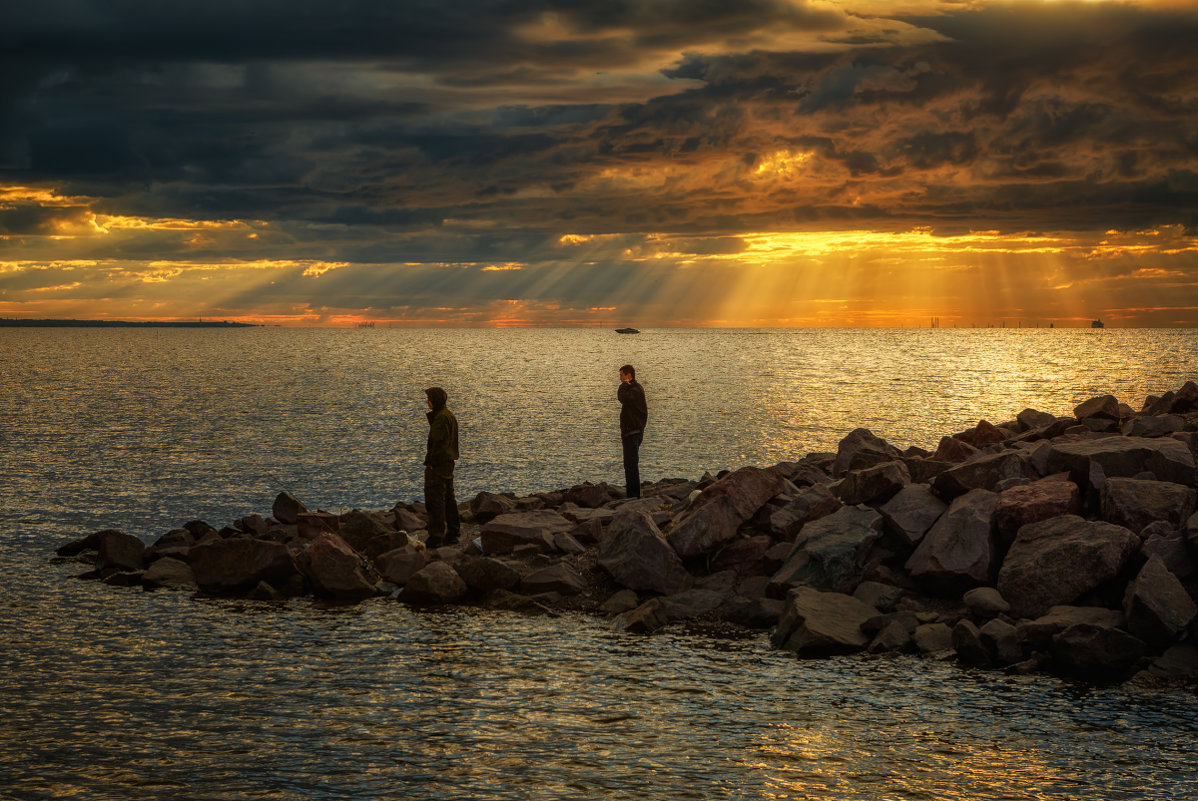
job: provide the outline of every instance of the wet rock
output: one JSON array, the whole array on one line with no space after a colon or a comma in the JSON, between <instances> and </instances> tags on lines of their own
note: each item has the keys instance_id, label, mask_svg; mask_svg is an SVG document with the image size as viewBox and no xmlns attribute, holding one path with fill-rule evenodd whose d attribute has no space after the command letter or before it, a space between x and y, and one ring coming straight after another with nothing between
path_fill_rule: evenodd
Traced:
<instances>
[{"instance_id":1,"label":"wet rock","mask_svg":"<svg viewBox=\"0 0 1198 801\"><path fill-rule=\"evenodd\" d=\"M1145 642L1159 648L1169 645L1181 635L1198 614L1198 608L1177 577L1170 572L1158 557L1150 557L1134 580L1128 585L1124 609L1129 631Z\"/></svg>"},{"instance_id":2,"label":"wet rock","mask_svg":"<svg viewBox=\"0 0 1198 801\"><path fill-rule=\"evenodd\" d=\"M953 631L951 627L944 623L937 622L924 624L917 626L912 636L914 644L919 652L925 655L935 657L943 657L953 653Z\"/></svg>"},{"instance_id":3,"label":"wet rock","mask_svg":"<svg viewBox=\"0 0 1198 801\"><path fill-rule=\"evenodd\" d=\"M1090 522L1072 514L1021 527L999 573L997 588L1010 603L1015 614L1021 617L1041 616L1053 606L1067 604L1116 577L1139 547L1139 539L1126 528L1103 522Z\"/></svg>"},{"instance_id":4,"label":"wet rock","mask_svg":"<svg viewBox=\"0 0 1198 801\"><path fill-rule=\"evenodd\" d=\"M993 618L980 628L979 633L982 643L991 655L995 663L1001 666L1011 665L1021 661L1024 657L1022 643L1022 638L1016 627L999 618Z\"/></svg>"},{"instance_id":5,"label":"wet rock","mask_svg":"<svg viewBox=\"0 0 1198 801\"><path fill-rule=\"evenodd\" d=\"M661 607L666 619L670 621L696 618L707 614L719 608L724 601L725 595L721 593L706 589L693 588L688 590L661 598Z\"/></svg>"},{"instance_id":6,"label":"wet rock","mask_svg":"<svg viewBox=\"0 0 1198 801\"><path fill-rule=\"evenodd\" d=\"M284 491L277 496L272 505L272 516L277 520L286 524L293 524L297 523L299 515L308 511L305 505L288 492Z\"/></svg>"},{"instance_id":7,"label":"wet rock","mask_svg":"<svg viewBox=\"0 0 1198 801\"><path fill-rule=\"evenodd\" d=\"M1132 478L1112 477L1107 479L1101 493L1102 511L1104 519L1139 533L1148 525L1156 521L1166 521L1179 529L1195 510L1198 494L1194 489L1169 482L1142 480Z\"/></svg>"},{"instance_id":8,"label":"wet rock","mask_svg":"<svg viewBox=\"0 0 1198 801\"><path fill-rule=\"evenodd\" d=\"M250 600L274 602L283 601L288 597L286 593L279 589L264 581L260 581L255 587L246 593L246 598Z\"/></svg>"},{"instance_id":9,"label":"wet rock","mask_svg":"<svg viewBox=\"0 0 1198 801\"><path fill-rule=\"evenodd\" d=\"M864 428L858 428L849 433L840 441L835 459L832 465L832 476L841 477L850 470L867 468L883 462L895 460L902 456L901 451Z\"/></svg>"},{"instance_id":10,"label":"wet rock","mask_svg":"<svg viewBox=\"0 0 1198 801\"><path fill-rule=\"evenodd\" d=\"M151 589L160 587L174 589L193 590L197 588L194 574L191 568L185 561L170 557L163 557L152 563L141 575L141 581L144 586Z\"/></svg>"},{"instance_id":11,"label":"wet rock","mask_svg":"<svg viewBox=\"0 0 1198 801\"><path fill-rule=\"evenodd\" d=\"M949 507L937 497L926 484L911 484L904 487L880 508L887 530L909 545L914 545L920 542L928 530Z\"/></svg>"},{"instance_id":12,"label":"wet rock","mask_svg":"<svg viewBox=\"0 0 1198 801\"><path fill-rule=\"evenodd\" d=\"M253 588L261 581L280 588L290 583L290 579L299 573L290 551L280 542L244 538L246 539L220 539L193 547L190 552L190 563L197 585L202 591L216 595L241 594Z\"/></svg>"},{"instance_id":13,"label":"wet rock","mask_svg":"<svg viewBox=\"0 0 1198 801\"><path fill-rule=\"evenodd\" d=\"M841 502L847 505L875 502L879 503L889 499L910 482L910 474L905 464L900 461L889 461L858 470L850 470L839 483L836 492Z\"/></svg>"},{"instance_id":14,"label":"wet rock","mask_svg":"<svg viewBox=\"0 0 1198 801\"><path fill-rule=\"evenodd\" d=\"M852 593L853 597L873 607L883 613L890 613L895 611L899 603L907 594L902 588L873 581L864 581Z\"/></svg>"},{"instance_id":15,"label":"wet rock","mask_svg":"<svg viewBox=\"0 0 1198 801\"><path fill-rule=\"evenodd\" d=\"M576 569L565 563L558 563L536 571L524 577L521 583L521 588L523 592L534 595L550 592L557 592L564 596L572 596L582 594L586 589L586 582Z\"/></svg>"},{"instance_id":16,"label":"wet rock","mask_svg":"<svg viewBox=\"0 0 1198 801\"><path fill-rule=\"evenodd\" d=\"M1074 417L1081 421L1091 418L1097 418L1117 421L1120 417L1119 404L1116 398L1111 395L1103 395L1085 401L1074 408Z\"/></svg>"},{"instance_id":17,"label":"wet rock","mask_svg":"<svg viewBox=\"0 0 1198 801\"><path fill-rule=\"evenodd\" d=\"M555 549L554 535L574 530L575 524L558 513L549 509L499 515L481 527L480 534L485 554L498 554L509 553L521 546L534 546L540 551L551 552Z\"/></svg>"},{"instance_id":18,"label":"wet rock","mask_svg":"<svg viewBox=\"0 0 1198 801\"><path fill-rule=\"evenodd\" d=\"M1017 421L1024 431L1044 428L1051 425L1057 421L1057 418L1051 414L1030 408L1026 408L1017 415Z\"/></svg>"},{"instance_id":19,"label":"wet rock","mask_svg":"<svg viewBox=\"0 0 1198 801\"><path fill-rule=\"evenodd\" d=\"M790 501L770 516L771 531L776 538L793 541L805 524L834 513L842 507L842 503L832 492L826 484L814 484L797 492Z\"/></svg>"},{"instance_id":20,"label":"wet rock","mask_svg":"<svg viewBox=\"0 0 1198 801\"><path fill-rule=\"evenodd\" d=\"M1042 648L1049 647L1056 636L1072 626L1081 624L1107 628L1119 628L1124 626L1125 620L1122 611L1098 607L1073 606L1062 605L1052 607L1047 613L1035 619L1021 623L1025 638L1031 647Z\"/></svg>"},{"instance_id":21,"label":"wet rock","mask_svg":"<svg viewBox=\"0 0 1198 801\"><path fill-rule=\"evenodd\" d=\"M934 589L945 591L958 591L990 582L995 566L995 547L992 535L992 518L998 503L998 495L983 489L975 489L954 500L948 509L929 530L905 565L913 578Z\"/></svg>"},{"instance_id":22,"label":"wet rock","mask_svg":"<svg viewBox=\"0 0 1198 801\"><path fill-rule=\"evenodd\" d=\"M785 603L781 600L756 596L737 598L727 605L725 616L728 621L752 629L769 629L778 624Z\"/></svg>"},{"instance_id":23,"label":"wet rock","mask_svg":"<svg viewBox=\"0 0 1198 801\"><path fill-rule=\"evenodd\" d=\"M670 594L682 591L692 586L693 578L686 570L681 560L649 516L642 512L630 511L617 513L599 544L599 563L619 584L634 590Z\"/></svg>"},{"instance_id":24,"label":"wet rock","mask_svg":"<svg viewBox=\"0 0 1198 801\"><path fill-rule=\"evenodd\" d=\"M613 629L634 633L651 633L666 625L668 621L660 599L654 598L649 600L632 610L619 614L613 621Z\"/></svg>"},{"instance_id":25,"label":"wet rock","mask_svg":"<svg viewBox=\"0 0 1198 801\"><path fill-rule=\"evenodd\" d=\"M770 639L774 646L796 652L799 656L818 656L864 650L871 640L862 630L861 625L877 614L877 610L861 601L844 594L824 592L808 587L800 587L791 591L784 603L782 615Z\"/></svg>"},{"instance_id":26,"label":"wet rock","mask_svg":"<svg viewBox=\"0 0 1198 801\"><path fill-rule=\"evenodd\" d=\"M941 438L937 448L930 458L936 461L951 463L962 463L978 454L978 449L972 445L959 438L946 436Z\"/></svg>"},{"instance_id":27,"label":"wet rock","mask_svg":"<svg viewBox=\"0 0 1198 801\"><path fill-rule=\"evenodd\" d=\"M620 589L611 596L601 605L600 610L608 614L620 614L636 608L640 602L635 591L628 589Z\"/></svg>"},{"instance_id":28,"label":"wet rock","mask_svg":"<svg viewBox=\"0 0 1198 801\"><path fill-rule=\"evenodd\" d=\"M1053 667L1063 673L1091 679L1111 681L1121 677L1136 664L1146 651L1145 643L1129 633L1120 629L1082 623L1071 626L1056 636L1052 642Z\"/></svg>"},{"instance_id":29,"label":"wet rock","mask_svg":"<svg viewBox=\"0 0 1198 801\"><path fill-rule=\"evenodd\" d=\"M558 614L546 603L548 596L532 597L500 588L495 590L488 594L484 602L484 606L489 609L513 612L525 615L554 617Z\"/></svg>"},{"instance_id":30,"label":"wet rock","mask_svg":"<svg viewBox=\"0 0 1198 801\"><path fill-rule=\"evenodd\" d=\"M736 538L739 526L750 518L773 497L781 491L785 480L777 472L753 467L744 467L719 480L706 489L675 521L668 538L675 551L684 558L709 552Z\"/></svg>"},{"instance_id":31,"label":"wet rock","mask_svg":"<svg viewBox=\"0 0 1198 801\"><path fill-rule=\"evenodd\" d=\"M1047 456L1046 469L1051 473L1068 471L1072 480L1080 485L1091 483L1091 466L1097 466L1105 478L1118 477L1134 477L1148 470L1159 480L1194 486L1194 456L1184 444L1171 438L1150 439L1139 437L1112 436L1094 439L1059 442L1053 444Z\"/></svg>"},{"instance_id":32,"label":"wet rock","mask_svg":"<svg viewBox=\"0 0 1198 801\"><path fill-rule=\"evenodd\" d=\"M883 525L881 514L865 506L843 507L840 511L806 525L787 560L770 581L770 595L781 598L791 586L801 585L837 592L851 592L863 580L866 568L863 558L881 537Z\"/></svg>"},{"instance_id":33,"label":"wet rock","mask_svg":"<svg viewBox=\"0 0 1198 801\"><path fill-rule=\"evenodd\" d=\"M96 532L93 548L97 551L96 566L100 569L113 569L121 571L141 571L145 565L145 545L138 537L111 530Z\"/></svg>"},{"instance_id":34,"label":"wet rock","mask_svg":"<svg viewBox=\"0 0 1198 801\"><path fill-rule=\"evenodd\" d=\"M316 594L321 597L342 600L359 600L376 595L379 576L372 565L357 551L337 535L325 532L317 536L308 546L305 572Z\"/></svg>"},{"instance_id":35,"label":"wet rock","mask_svg":"<svg viewBox=\"0 0 1198 801\"><path fill-rule=\"evenodd\" d=\"M902 621L892 621L876 634L868 647L869 653L906 652L913 652L916 648L913 636L913 629L909 629Z\"/></svg>"},{"instance_id":36,"label":"wet rock","mask_svg":"<svg viewBox=\"0 0 1198 801\"><path fill-rule=\"evenodd\" d=\"M428 564L428 556L423 548L417 548L411 545L405 545L382 554L373 561L383 581L402 586L406 584L410 578L422 569Z\"/></svg>"},{"instance_id":37,"label":"wet rock","mask_svg":"<svg viewBox=\"0 0 1198 801\"><path fill-rule=\"evenodd\" d=\"M1187 685L1198 681L1198 646L1187 643L1171 646L1147 668L1134 676L1130 683L1135 686L1151 688Z\"/></svg>"},{"instance_id":38,"label":"wet rock","mask_svg":"<svg viewBox=\"0 0 1198 801\"><path fill-rule=\"evenodd\" d=\"M1080 514L1081 508L1079 485L1067 480L1067 474L1057 474L1031 483L1006 489L1000 494L994 517L995 531L1002 543L1007 546L1013 541L1019 528L1025 525L1068 514Z\"/></svg>"},{"instance_id":39,"label":"wet rock","mask_svg":"<svg viewBox=\"0 0 1198 801\"><path fill-rule=\"evenodd\" d=\"M934 479L933 487L943 498L953 498L975 489L984 489L993 491L1000 482L1014 478L1033 480L1038 479L1039 475L1023 453L1018 450L1005 450L995 454L982 454L943 472Z\"/></svg>"},{"instance_id":40,"label":"wet rock","mask_svg":"<svg viewBox=\"0 0 1198 801\"><path fill-rule=\"evenodd\" d=\"M472 554L462 554L455 560L450 563L466 583L470 590L480 595L487 595L497 589L514 590L521 585L522 575L516 567L494 558Z\"/></svg>"},{"instance_id":41,"label":"wet rock","mask_svg":"<svg viewBox=\"0 0 1198 801\"><path fill-rule=\"evenodd\" d=\"M957 655L958 660L965 665L981 667L988 666L992 660L992 654L983 641L980 629L971 621L967 619L961 619L952 629L952 645Z\"/></svg>"},{"instance_id":42,"label":"wet rock","mask_svg":"<svg viewBox=\"0 0 1198 801\"><path fill-rule=\"evenodd\" d=\"M399 594L399 599L407 603L418 605L440 605L456 603L468 593L468 587L453 567L443 561L433 561L412 576Z\"/></svg>"},{"instance_id":43,"label":"wet rock","mask_svg":"<svg viewBox=\"0 0 1198 801\"><path fill-rule=\"evenodd\" d=\"M997 590L991 587L979 587L965 593L962 600L971 613L981 619L990 619L1010 611L1010 605Z\"/></svg>"}]
</instances>

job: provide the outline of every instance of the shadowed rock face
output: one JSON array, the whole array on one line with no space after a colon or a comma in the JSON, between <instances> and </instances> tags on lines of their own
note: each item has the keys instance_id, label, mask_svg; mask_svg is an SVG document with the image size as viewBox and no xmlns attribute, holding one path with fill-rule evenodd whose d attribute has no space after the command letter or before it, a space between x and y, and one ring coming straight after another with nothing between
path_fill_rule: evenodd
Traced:
<instances>
[{"instance_id":1,"label":"shadowed rock face","mask_svg":"<svg viewBox=\"0 0 1198 801\"><path fill-rule=\"evenodd\" d=\"M1198 496L1198 492L1193 489L1169 482L1113 477L1107 479L1101 493L1103 519L1124 526L1138 534L1154 521L1165 521L1179 529L1194 511Z\"/></svg>"},{"instance_id":2,"label":"shadowed rock face","mask_svg":"<svg viewBox=\"0 0 1198 801\"><path fill-rule=\"evenodd\" d=\"M1157 439L1115 436L1054 444L1047 458L1047 470L1052 473L1068 471L1074 483L1086 484L1090 482L1092 466L1097 466L1105 477L1136 477L1146 471L1152 472L1157 480L1167 481L1193 487L1195 466L1194 456L1186 445L1172 438Z\"/></svg>"},{"instance_id":3,"label":"shadowed rock face","mask_svg":"<svg viewBox=\"0 0 1198 801\"><path fill-rule=\"evenodd\" d=\"M996 555L992 532L992 518L998 503L998 494L982 489L976 489L956 499L926 534L906 564L906 568L914 578L938 592L962 591L989 582L996 567Z\"/></svg>"},{"instance_id":4,"label":"shadowed rock face","mask_svg":"<svg viewBox=\"0 0 1198 801\"><path fill-rule=\"evenodd\" d=\"M681 592L691 586L693 578L686 570L677 554L648 515L637 511L622 511L616 515L599 544L599 564L620 584L634 590L645 590L665 594Z\"/></svg>"},{"instance_id":5,"label":"shadowed rock face","mask_svg":"<svg viewBox=\"0 0 1198 801\"><path fill-rule=\"evenodd\" d=\"M703 491L674 524L668 538L675 551L684 558L706 553L716 549L736 537L739 526L749 519L772 498L780 493L784 486L784 480L779 473L771 469L744 467L724 477Z\"/></svg>"},{"instance_id":6,"label":"shadowed rock face","mask_svg":"<svg viewBox=\"0 0 1198 801\"><path fill-rule=\"evenodd\" d=\"M234 594L253 588L261 581L277 588L299 573L292 555L282 543L255 539L225 539L191 548L190 562L197 584L201 590L215 594Z\"/></svg>"},{"instance_id":7,"label":"shadowed rock face","mask_svg":"<svg viewBox=\"0 0 1198 801\"><path fill-rule=\"evenodd\" d=\"M307 552L308 558L305 572L317 594L334 599L357 600L377 595L378 573L359 553L337 535L325 533L312 541Z\"/></svg>"},{"instance_id":8,"label":"shadowed rock face","mask_svg":"<svg viewBox=\"0 0 1198 801\"><path fill-rule=\"evenodd\" d=\"M1167 646L1176 640L1194 620L1198 612L1198 608L1177 577L1172 574L1158 557L1149 558L1133 582L1128 585L1125 603L1125 611L1129 631L1146 642L1159 647Z\"/></svg>"},{"instance_id":9,"label":"shadowed rock face","mask_svg":"<svg viewBox=\"0 0 1198 801\"><path fill-rule=\"evenodd\" d=\"M784 604L782 615L771 639L774 646L794 651L801 656L815 656L864 650L871 638L863 632L862 625L878 614L876 609L853 597L838 593L823 592L807 587L801 587L791 592Z\"/></svg>"},{"instance_id":10,"label":"shadowed rock face","mask_svg":"<svg viewBox=\"0 0 1198 801\"><path fill-rule=\"evenodd\" d=\"M771 580L769 587L771 596L782 597L791 586L803 585L822 590L851 593L863 579L865 570L864 556L882 535L883 521L880 513L865 507L844 507L840 511L805 526L798 541L782 567Z\"/></svg>"}]
</instances>

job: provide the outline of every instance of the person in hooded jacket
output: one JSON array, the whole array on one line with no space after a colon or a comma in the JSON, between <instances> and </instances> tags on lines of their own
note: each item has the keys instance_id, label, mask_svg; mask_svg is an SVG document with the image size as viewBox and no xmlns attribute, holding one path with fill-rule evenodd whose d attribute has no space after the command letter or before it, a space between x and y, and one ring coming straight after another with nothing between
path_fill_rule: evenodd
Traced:
<instances>
[{"instance_id":1,"label":"person in hooded jacket","mask_svg":"<svg viewBox=\"0 0 1198 801\"><path fill-rule=\"evenodd\" d=\"M447 407L447 393L441 387L433 387L425 390L430 411L426 414L430 425L425 461L425 503L428 516L428 545L435 547L440 545L458 543L460 536L460 520L453 485L454 462L459 458L458 423L454 414Z\"/></svg>"},{"instance_id":2,"label":"person in hooded jacket","mask_svg":"<svg viewBox=\"0 0 1198 801\"><path fill-rule=\"evenodd\" d=\"M626 485L626 494L628 498L641 498L641 484L639 470L639 448L643 440L644 431L647 421L647 406L643 388L636 380L635 367L626 363L619 370L620 384L617 390L617 396L621 405L620 424Z\"/></svg>"}]
</instances>

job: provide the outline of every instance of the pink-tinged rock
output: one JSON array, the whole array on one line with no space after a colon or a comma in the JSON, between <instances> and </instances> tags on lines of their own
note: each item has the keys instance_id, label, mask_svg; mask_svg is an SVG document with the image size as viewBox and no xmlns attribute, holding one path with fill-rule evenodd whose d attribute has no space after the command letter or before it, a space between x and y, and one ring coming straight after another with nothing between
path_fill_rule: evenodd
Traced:
<instances>
[{"instance_id":1,"label":"pink-tinged rock","mask_svg":"<svg viewBox=\"0 0 1198 801\"><path fill-rule=\"evenodd\" d=\"M1164 521L1179 529L1194 511L1198 498L1198 492L1191 488L1168 482L1116 477L1108 477L1101 493L1102 512L1103 518L1110 522L1126 527L1138 534L1150 524L1157 521Z\"/></svg>"},{"instance_id":2,"label":"pink-tinged rock","mask_svg":"<svg viewBox=\"0 0 1198 801\"><path fill-rule=\"evenodd\" d=\"M1007 436L1000 429L985 420L980 420L974 428L957 433L954 437L976 448L991 444L1002 443Z\"/></svg>"},{"instance_id":3,"label":"pink-tinged rock","mask_svg":"<svg viewBox=\"0 0 1198 801\"><path fill-rule=\"evenodd\" d=\"M884 520L887 530L909 545L914 545L921 541L925 534L947 509L947 505L936 496L927 484L911 484L903 488L892 498L879 508Z\"/></svg>"},{"instance_id":4,"label":"pink-tinged rock","mask_svg":"<svg viewBox=\"0 0 1198 801\"><path fill-rule=\"evenodd\" d=\"M668 536L669 541L679 555L685 558L709 552L736 538L739 526L750 518L772 498L781 492L786 481L777 471L751 467L742 468L717 481L702 492L676 520Z\"/></svg>"},{"instance_id":5,"label":"pink-tinged rock","mask_svg":"<svg viewBox=\"0 0 1198 801\"><path fill-rule=\"evenodd\" d=\"M222 539L194 546L189 553L190 563L199 589L212 594L237 594L250 590L262 580L277 588L289 584L292 577L299 573L288 547L278 542L244 538L246 539Z\"/></svg>"},{"instance_id":6,"label":"pink-tinged rock","mask_svg":"<svg viewBox=\"0 0 1198 801\"><path fill-rule=\"evenodd\" d=\"M1030 408L1026 408L1017 415L1017 421L1024 431L1038 429L1048 427L1057 421L1057 417L1051 414Z\"/></svg>"},{"instance_id":7,"label":"pink-tinged rock","mask_svg":"<svg viewBox=\"0 0 1198 801\"><path fill-rule=\"evenodd\" d=\"M955 499L946 511L930 529L906 563L906 568L913 577L934 590L957 592L990 582L995 568L996 551L992 534L993 516L998 504L998 494L982 489L975 489Z\"/></svg>"},{"instance_id":8,"label":"pink-tinged rock","mask_svg":"<svg viewBox=\"0 0 1198 801\"><path fill-rule=\"evenodd\" d=\"M712 571L732 570L741 576L761 575L766 573L769 562L766 555L774 543L767 534L748 538L734 540L719 551L711 561Z\"/></svg>"},{"instance_id":9,"label":"pink-tinged rock","mask_svg":"<svg viewBox=\"0 0 1198 801\"><path fill-rule=\"evenodd\" d=\"M932 483L934 488L942 497L949 498L958 496L975 489L995 490L1001 481L1012 479L1022 479L1035 480L1040 476L1021 450L1004 450L994 454L984 453L952 467L936 476Z\"/></svg>"},{"instance_id":10,"label":"pink-tinged rock","mask_svg":"<svg viewBox=\"0 0 1198 801\"><path fill-rule=\"evenodd\" d=\"M889 461L858 470L850 470L839 483L836 493L843 504L850 505L875 502L880 503L892 497L905 486L911 483L911 477L907 467L902 461Z\"/></svg>"},{"instance_id":11,"label":"pink-tinged rock","mask_svg":"<svg viewBox=\"0 0 1198 801\"><path fill-rule=\"evenodd\" d=\"M863 650L869 645L870 637L861 630L864 623L878 614L877 610L867 604L848 595L820 591L809 587L798 587L786 597L779 623L770 638L774 646L791 650L802 656L819 656L838 653L846 653Z\"/></svg>"},{"instance_id":12,"label":"pink-tinged rock","mask_svg":"<svg viewBox=\"0 0 1198 801\"><path fill-rule=\"evenodd\" d=\"M977 455L978 449L963 440L956 437L942 437L936 450L929 458L935 461L954 463L961 463Z\"/></svg>"},{"instance_id":13,"label":"pink-tinged rock","mask_svg":"<svg viewBox=\"0 0 1198 801\"><path fill-rule=\"evenodd\" d=\"M402 504L397 504L392 511L396 530L410 533L422 530L427 530L427 515L415 512Z\"/></svg>"},{"instance_id":14,"label":"pink-tinged rock","mask_svg":"<svg viewBox=\"0 0 1198 801\"><path fill-rule=\"evenodd\" d=\"M299 515L308 511L305 505L289 493L284 491L277 496L272 506L272 516L277 520L286 524L293 524L297 523Z\"/></svg>"},{"instance_id":15,"label":"pink-tinged rock","mask_svg":"<svg viewBox=\"0 0 1198 801\"><path fill-rule=\"evenodd\" d=\"M187 563L179 559L168 557L163 557L152 563L142 574L141 578L142 584L148 588L193 589L197 587L193 571Z\"/></svg>"},{"instance_id":16,"label":"pink-tinged rock","mask_svg":"<svg viewBox=\"0 0 1198 801\"><path fill-rule=\"evenodd\" d=\"M613 520L600 540L599 547L599 564L622 586L639 591L649 591L664 594L672 594L689 588L693 581L676 552L650 518L644 512L620 511Z\"/></svg>"},{"instance_id":17,"label":"pink-tinged rock","mask_svg":"<svg viewBox=\"0 0 1198 801\"><path fill-rule=\"evenodd\" d=\"M771 515L770 522L771 530L776 537L793 541L805 524L836 512L843 505L825 483L812 485L797 492L790 501Z\"/></svg>"},{"instance_id":18,"label":"pink-tinged rock","mask_svg":"<svg viewBox=\"0 0 1198 801\"><path fill-rule=\"evenodd\" d=\"M1139 538L1126 528L1108 523L1087 521L1074 515L1063 516L1027 525L1019 530L999 572L997 586L1001 594L1012 606L1013 613L1020 617L1038 617L1054 606L1068 604L1116 577L1139 547Z\"/></svg>"},{"instance_id":19,"label":"pink-tinged rock","mask_svg":"<svg viewBox=\"0 0 1198 801\"><path fill-rule=\"evenodd\" d=\"M365 553L367 544L374 538L394 533L395 529L384 518L383 513L354 509L340 516L340 524L339 537L356 550Z\"/></svg>"},{"instance_id":20,"label":"pink-tinged rock","mask_svg":"<svg viewBox=\"0 0 1198 801\"><path fill-rule=\"evenodd\" d=\"M1198 608L1178 578L1170 572L1158 557L1150 557L1134 580L1127 587L1124 609L1130 632L1146 642L1158 648L1162 648L1177 640L1198 614Z\"/></svg>"},{"instance_id":21,"label":"pink-tinged rock","mask_svg":"<svg viewBox=\"0 0 1198 801\"><path fill-rule=\"evenodd\" d=\"M1113 395L1103 395L1084 401L1074 408L1074 417L1081 421L1090 418L1095 418L1119 421L1120 416L1119 409L1119 403Z\"/></svg>"},{"instance_id":22,"label":"pink-tinged rock","mask_svg":"<svg viewBox=\"0 0 1198 801\"><path fill-rule=\"evenodd\" d=\"M482 526L480 533L484 552L488 554L511 553L516 547L532 545L547 553L555 549L554 536L559 533L571 532L576 524L555 511L549 510L533 510L499 515Z\"/></svg>"},{"instance_id":23,"label":"pink-tinged rock","mask_svg":"<svg viewBox=\"0 0 1198 801\"><path fill-rule=\"evenodd\" d=\"M1001 491L994 517L995 530L1001 542L1008 544L1013 541L1019 528L1025 525L1068 514L1079 514L1081 509L1079 486L1068 479L1066 474L1058 474L1030 483Z\"/></svg>"},{"instance_id":24,"label":"pink-tinged rock","mask_svg":"<svg viewBox=\"0 0 1198 801\"><path fill-rule=\"evenodd\" d=\"M298 536L304 539L312 539L323 532L337 534L340 530L340 518L332 513L321 511L314 512L304 512L297 515L296 523Z\"/></svg>"},{"instance_id":25,"label":"pink-tinged rock","mask_svg":"<svg viewBox=\"0 0 1198 801\"><path fill-rule=\"evenodd\" d=\"M1195 465L1193 453L1184 444L1171 438L1158 438L1154 439L1135 437L1112 436L1054 443L1047 454L1046 467L1050 473L1068 471L1072 480L1080 485L1090 483L1092 465L1098 467L1105 478L1120 477L1135 477L1147 471L1153 473L1158 480L1193 486Z\"/></svg>"},{"instance_id":26,"label":"pink-tinged rock","mask_svg":"<svg viewBox=\"0 0 1198 801\"><path fill-rule=\"evenodd\" d=\"M477 522L482 523L490 520L498 516L515 512L517 504L514 498L505 495L483 491L469 502L469 509Z\"/></svg>"},{"instance_id":27,"label":"pink-tinged rock","mask_svg":"<svg viewBox=\"0 0 1198 801\"><path fill-rule=\"evenodd\" d=\"M362 555L337 535L324 533L313 540L307 548L306 574L318 596L341 600L360 600L377 594L378 574Z\"/></svg>"},{"instance_id":28,"label":"pink-tinged rock","mask_svg":"<svg viewBox=\"0 0 1198 801\"><path fill-rule=\"evenodd\" d=\"M570 565L560 562L535 571L524 578L521 583L522 592L532 595L551 592L556 592L567 597L582 594L586 589L586 583L582 576Z\"/></svg>"},{"instance_id":29,"label":"pink-tinged rock","mask_svg":"<svg viewBox=\"0 0 1198 801\"><path fill-rule=\"evenodd\" d=\"M399 594L399 598L402 602L418 605L439 605L455 603L468 593L468 587L453 567L442 561L434 561L412 576Z\"/></svg>"},{"instance_id":30,"label":"pink-tinged rock","mask_svg":"<svg viewBox=\"0 0 1198 801\"><path fill-rule=\"evenodd\" d=\"M613 499L605 485L585 482L571 488L564 493L564 501L572 503L582 508L599 508Z\"/></svg>"},{"instance_id":31,"label":"pink-tinged rock","mask_svg":"<svg viewBox=\"0 0 1198 801\"><path fill-rule=\"evenodd\" d=\"M1123 427L1123 433L1129 436L1150 438L1168 436L1185 430L1186 423L1185 418L1179 415L1161 415L1157 416L1139 416L1126 423Z\"/></svg>"},{"instance_id":32,"label":"pink-tinged rock","mask_svg":"<svg viewBox=\"0 0 1198 801\"><path fill-rule=\"evenodd\" d=\"M470 590L480 595L486 595L497 589L514 590L521 584L521 574L515 567L494 558L469 554L463 554L451 564L466 583Z\"/></svg>"},{"instance_id":33,"label":"pink-tinged rock","mask_svg":"<svg viewBox=\"0 0 1198 801\"><path fill-rule=\"evenodd\" d=\"M382 554L374 560L375 566L383 580L401 586L406 584L410 578L426 566L429 560L426 551L410 545L405 545Z\"/></svg>"},{"instance_id":34,"label":"pink-tinged rock","mask_svg":"<svg viewBox=\"0 0 1198 801\"><path fill-rule=\"evenodd\" d=\"M838 477L842 476L850 470L866 468L882 462L891 461L902 457L902 452L865 428L858 428L849 433L840 441L832 469L833 476Z\"/></svg>"}]
</instances>

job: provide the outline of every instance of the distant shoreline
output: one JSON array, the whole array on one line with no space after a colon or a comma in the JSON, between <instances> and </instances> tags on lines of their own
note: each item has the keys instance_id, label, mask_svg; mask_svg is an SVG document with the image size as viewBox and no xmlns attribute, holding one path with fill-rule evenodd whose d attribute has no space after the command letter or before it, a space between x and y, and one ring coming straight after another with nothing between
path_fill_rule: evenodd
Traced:
<instances>
[{"instance_id":1,"label":"distant shoreline","mask_svg":"<svg viewBox=\"0 0 1198 801\"><path fill-rule=\"evenodd\" d=\"M146 328L228 328L261 327L255 324L223 321L138 321L104 320L48 319L28 319L0 318L0 327L123 327Z\"/></svg>"}]
</instances>

